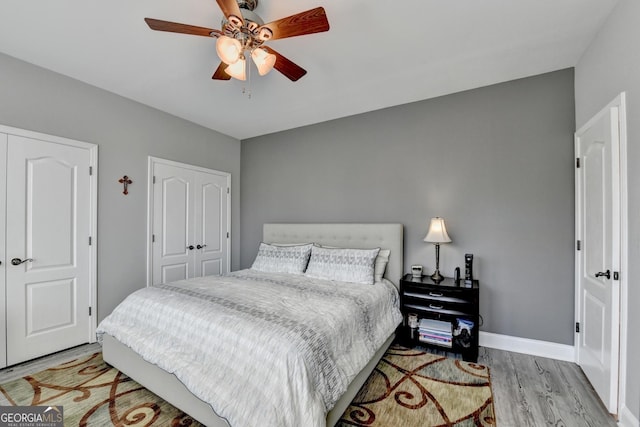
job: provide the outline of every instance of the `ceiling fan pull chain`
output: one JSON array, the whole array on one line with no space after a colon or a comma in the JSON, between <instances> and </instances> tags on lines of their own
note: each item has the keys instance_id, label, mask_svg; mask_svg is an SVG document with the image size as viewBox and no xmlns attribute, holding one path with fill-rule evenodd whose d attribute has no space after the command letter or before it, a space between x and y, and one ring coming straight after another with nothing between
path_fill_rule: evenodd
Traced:
<instances>
[{"instance_id":1,"label":"ceiling fan pull chain","mask_svg":"<svg viewBox=\"0 0 640 427\"><path fill-rule=\"evenodd\" d=\"M243 88L243 94L246 94L248 99L251 99L251 69L252 69L250 61L247 61L247 71L246 69L247 76L246 83L244 87Z\"/></svg>"}]
</instances>

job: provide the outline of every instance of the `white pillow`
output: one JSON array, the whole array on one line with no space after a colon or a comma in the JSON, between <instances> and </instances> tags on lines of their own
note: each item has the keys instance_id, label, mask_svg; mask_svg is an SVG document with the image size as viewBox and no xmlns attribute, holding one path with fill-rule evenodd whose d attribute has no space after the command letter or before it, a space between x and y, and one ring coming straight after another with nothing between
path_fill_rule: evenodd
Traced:
<instances>
[{"instance_id":1,"label":"white pillow","mask_svg":"<svg viewBox=\"0 0 640 427\"><path fill-rule=\"evenodd\" d=\"M374 262L381 248L369 249L352 249L330 248L319 247L314 245L311 250L311 256L306 270L305 275L309 277L322 279L367 284L374 284Z\"/></svg>"},{"instance_id":2,"label":"white pillow","mask_svg":"<svg viewBox=\"0 0 640 427\"><path fill-rule=\"evenodd\" d=\"M390 255L390 249L380 249L378 254L375 260L374 267L374 283L381 282L384 276L389 259ZM319 244L314 244L314 245L325 248L329 248L338 249L338 247L332 246L327 246Z\"/></svg>"},{"instance_id":3,"label":"white pillow","mask_svg":"<svg viewBox=\"0 0 640 427\"><path fill-rule=\"evenodd\" d=\"M381 282L383 277L389 260L390 254L390 249L380 249L379 253L375 260L374 269L374 282Z\"/></svg>"},{"instance_id":4,"label":"white pillow","mask_svg":"<svg viewBox=\"0 0 640 427\"><path fill-rule=\"evenodd\" d=\"M311 253L312 244L289 246L280 246L263 243L261 243L255 260L251 268L260 271L264 272L285 273L300 274L304 273Z\"/></svg>"}]
</instances>

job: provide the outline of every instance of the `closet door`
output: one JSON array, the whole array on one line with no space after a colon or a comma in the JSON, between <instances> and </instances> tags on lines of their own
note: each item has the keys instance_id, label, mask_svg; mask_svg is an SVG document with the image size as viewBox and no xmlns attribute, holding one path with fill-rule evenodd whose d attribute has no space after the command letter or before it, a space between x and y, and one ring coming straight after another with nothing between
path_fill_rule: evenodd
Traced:
<instances>
[{"instance_id":1,"label":"closet door","mask_svg":"<svg viewBox=\"0 0 640 427\"><path fill-rule=\"evenodd\" d=\"M89 242L92 226L92 201L90 173L91 155L87 149L16 135L8 135L6 197L8 201L6 212L6 280L7 364L13 364L91 341L92 328L89 311L91 306L91 253Z\"/></svg>"},{"instance_id":2,"label":"closet door","mask_svg":"<svg viewBox=\"0 0 640 427\"><path fill-rule=\"evenodd\" d=\"M193 220L194 178L191 172L175 166L160 163L154 165L153 208L153 284L166 283L193 277L193 267L192 254L195 249L193 241L194 225Z\"/></svg>"},{"instance_id":3,"label":"closet door","mask_svg":"<svg viewBox=\"0 0 640 427\"><path fill-rule=\"evenodd\" d=\"M150 284L158 284L196 277L225 274L229 271L229 204L230 196L229 191L230 175L224 173L161 159L150 158L150 180L152 187L150 191L150 260Z\"/></svg>"},{"instance_id":4,"label":"closet door","mask_svg":"<svg viewBox=\"0 0 640 427\"><path fill-rule=\"evenodd\" d=\"M228 192L227 177L210 173L198 172L195 177L195 187L196 191L195 204L195 236L196 248L194 252L195 259L194 264L194 277L225 274L227 271L228 257L227 242L229 236L227 226L228 219L227 214L228 208L227 204Z\"/></svg>"}]
</instances>

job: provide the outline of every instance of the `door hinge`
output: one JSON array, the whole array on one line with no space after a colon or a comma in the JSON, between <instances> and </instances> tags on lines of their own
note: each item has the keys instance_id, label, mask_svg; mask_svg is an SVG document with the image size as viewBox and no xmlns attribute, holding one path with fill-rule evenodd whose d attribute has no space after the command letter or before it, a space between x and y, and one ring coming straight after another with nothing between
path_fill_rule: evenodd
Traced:
<instances>
[{"instance_id":1,"label":"door hinge","mask_svg":"<svg viewBox=\"0 0 640 427\"><path fill-rule=\"evenodd\" d=\"M619 272L614 271L613 274L613 280L614 280L618 281L619 279Z\"/></svg>"},{"instance_id":2,"label":"door hinge","mask_svg":"<svg viewBox=\"0 0 640 427\"><path fill-rule=\"evenodd\" d=\"M156 176L153 176L152 181L153 184L157 183L156 182Z\"/></svg>"},{"instance_id":3,"label":"door hinge","mask_svg":"<svg viewBox=\"0 0 640 427\"><path fill-rule=\"evenodd\" d=\"M93 172L93 167L91 166L89 166L89 175L91 176Z\"/></svg>"},{"instance_id":4,"label":"door hinge","mask_svg":"<svg viewBox=\"0 0 640 427\"><path fill-rule=\"evenodd\" d=\"M580 158L576 158L576 168L580 168Z\"/></svg>"},{"instance_id":5,"label":"door hinge","mask_svg":"<svg viewBox=\"0 0 640 427\"><path fill-rule=\"evenodd\" d=\"M92 316L92 307L89 307L89 316Z\"/></svg>"},{"instance_id":6,"label":"door hinge","mask_svg":"<svg viewBox=\"0 0 640 427\"><path fill-rule=\"evenodd\" d=\"M227 187L227 194L230 194L230 189L231 188Z\"/></svg>"},{"instance_id":7,"label":"door hinge","mask_svg":"<svg viewBox=\"0 0 640 427\"><path fill-rule=\"evenodd\" d=\"M92 238L93 237L89 236L89 246L93 245L92 244Z\"/></svg>"},{"instance_id":8,"label":"door hinge","mask_svg":"<svg viewBox=\"0 0 640 427\"><path fill-rule=\"evenodd\" d=\"M576 322L575 327L575 332L578 333L580 332L580 323L578 322Z\"/></svg>"},{"instance_id":9,"label":"door hinge","mask_svg":"<svg viewBox=\"0 0 640 427\"><path fill-rule=\"evenodd\" d=\"M230 234L228 231L227 233L227 238L231 237L230 236Z\"/></svg>"},{"instance_id":10,"label":"door hinge","mask_svg":"<svg viewBox=\"0 0 640 427\"><path fill-rule=\"evenodd\" d=\"M155 234L152 234L152 243L156 242L155 241Z\"/></svg>"},{"instance_id":11,"label":"door hinge","mask_svg":"<svg viewBox=\"0 0 640 427\"><path fill-rule=\"evenodd\" d=\"M576 246L578 251L582 250L581 249L581 241L579 240L577 240L577 244Z\"/></svg>"}]
</instances>

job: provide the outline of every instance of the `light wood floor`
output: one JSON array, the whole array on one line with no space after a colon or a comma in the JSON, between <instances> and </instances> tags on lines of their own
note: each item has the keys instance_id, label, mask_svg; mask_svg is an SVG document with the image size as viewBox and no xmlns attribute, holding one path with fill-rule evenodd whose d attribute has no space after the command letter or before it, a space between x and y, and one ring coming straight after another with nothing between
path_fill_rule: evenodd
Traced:
<instances>
[{"instance_id":1,"label":"light wood floor","mask_svg":"<svg viewBox=\"0 0 640 427\"><path fill-rule=\"evenodd\" d=\"M567 362L481 347L479 358L479 363L490 367L497 423L499 427L552 426L561 427L616 427L617 424L600 401L581 370L576 364ZM49 356L0 370L0 384L59 364L83 355L101 350L99 344L87 344ZM8 405L6 399L0 394L0 405Z\"/></svg>"},{"instance_id":2,"label":"light wood floor","mask_svg":"<svg viewBox=\"0 0 640 427\"><path fill-rule=\"evenodd\" d=\"M478 362L490 368L497 423L501 427L551 426L564 427L598 427L617 426L616 422L608 412L578 365L574 363L481 347Z\"/></svg>"}]
</instances>

